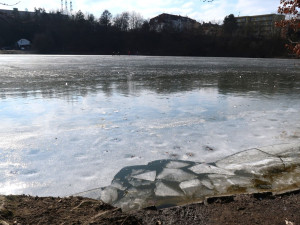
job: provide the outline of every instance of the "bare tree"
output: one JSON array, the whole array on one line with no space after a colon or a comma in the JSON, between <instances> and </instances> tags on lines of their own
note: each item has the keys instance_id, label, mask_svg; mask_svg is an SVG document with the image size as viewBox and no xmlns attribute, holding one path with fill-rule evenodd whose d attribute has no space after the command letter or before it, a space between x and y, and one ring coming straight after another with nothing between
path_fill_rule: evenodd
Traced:
<instances>
[{"instance_id":1,"label":"bare tree","mask_svg":"<svg viewBox=\"0 0 300 225\"><path fill-rule=\"evenodd\" d=\"M124 12L120 14L117 14L114 18L114 26L122 31L127 31L129 27L129 14L128 12Z\"/></svg>"},{"instance_id":2,"label":"bare tree","mask_svg":"<svg viewBox=\"0 0 300 225\"><path fill-rule=\"evenodd\" d=\"M112 15L108 10L105 10L101 15L100 19L99 20L100 25L105 26L107 27L111 25Z\"/></svg>"},{"instance_id":3,"label":"bare tree","mask_svg":"<svg viewBox=\"0 0 300 225\"><path fill-rule=\"evenodd\" d=\"M13 4L9 4L0 2L0 5L9 6L14 6L20 3L20 2L20 1Z\"/></svg>"},{"instance_id":4,"label":"bare tree","mask_svg":"<svg viewBox=\"0 0 300 225\"><path fill-rule=\"evenodd\" d=\"M141 28L144 22L144 20L140 13L134 12L134 11L129 14L129 29L132 30L133 30Z\"/></svg>"}]
</instances>

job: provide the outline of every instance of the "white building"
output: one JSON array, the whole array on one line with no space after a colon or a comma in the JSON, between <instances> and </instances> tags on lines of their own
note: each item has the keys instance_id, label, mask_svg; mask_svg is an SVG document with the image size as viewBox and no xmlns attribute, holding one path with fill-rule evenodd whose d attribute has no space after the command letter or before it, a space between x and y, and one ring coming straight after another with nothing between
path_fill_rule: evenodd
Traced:
<instances>
[{"instance_id":1,"label":"white building","mask_svg":"<svg viewBox=\"0 0 300 225\"><path fill-rule=\"evenodd\" d=\"M17 43L16 43L18 48L21 49L27 49L31 47L31 42L29 40L25 39L19 39L21 40L17 41Z\"/></svg>"},{"instance_id":2,"label":"white building","mask_svg":"<svg viewBox=\"0 0 300 225\"><path fill-rule=\"evenodd\" d=\"M185 17L169 14L163 13L158 16L151 19L150 20L149 25L150 23L150 28L159 32L165 29L170 28L171 28L178 31L182 31L186 29L190 29L199 27L200 24L195 20Z\"/></svg>"}]
</instances>

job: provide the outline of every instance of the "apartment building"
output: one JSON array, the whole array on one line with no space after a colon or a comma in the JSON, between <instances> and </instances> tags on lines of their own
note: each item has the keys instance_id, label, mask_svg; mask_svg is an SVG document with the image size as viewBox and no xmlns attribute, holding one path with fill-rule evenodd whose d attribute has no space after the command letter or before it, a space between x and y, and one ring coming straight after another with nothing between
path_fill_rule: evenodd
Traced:
<instances>
[{"instance_id":1,"label":"apartment building","mask_svg":"<svg viewBox=\"0 0 300 225\"><path fill-rule=\"evenodd\" d=\"M280 28L279 28L275 26L275 22L280 21L285 19L285 15L275 14L267 14L263 15L249 16L236 17L236 20L239 27L246 26L252 27L250 28L253 29L254 34L258 36L268 36L275 35L276 33L280 34Z\"/></svg>"}]
</instances>

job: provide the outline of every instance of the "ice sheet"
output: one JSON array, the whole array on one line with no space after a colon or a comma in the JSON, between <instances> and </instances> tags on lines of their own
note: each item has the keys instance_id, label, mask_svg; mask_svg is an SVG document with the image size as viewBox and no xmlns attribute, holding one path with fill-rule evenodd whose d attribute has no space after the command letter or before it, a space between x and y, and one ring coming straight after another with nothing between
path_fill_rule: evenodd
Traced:
<instances>
[{"instance_id":1,"label":"ice sheet","mask_svg":"<svg viewBox=\"0 0 300 225\"><path fill-rule=\"evenodd\" d=\"M219 58L150 57L69 56L16 55L0 55L0 175L0 194L20 194L64 196L109 185L118 171L126 166L145 165L151 161L165 159L182 160L209 163L245 149L254 148L282 143L292 143L300 139L300 72L295 66L296 60ZM182 166L173 164L168 167L178 169Z\"/></svg>"}]
</instances>

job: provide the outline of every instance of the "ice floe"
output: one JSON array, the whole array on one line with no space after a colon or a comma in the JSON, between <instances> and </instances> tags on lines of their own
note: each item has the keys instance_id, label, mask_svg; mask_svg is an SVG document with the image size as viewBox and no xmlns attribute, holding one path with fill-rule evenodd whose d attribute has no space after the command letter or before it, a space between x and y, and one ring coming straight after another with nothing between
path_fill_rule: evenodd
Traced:
<instances>
[{"instance_id":1,"label":"ice floe","mask_svg":"<svg viewBox=\"0 0 300 225\"><path fill-rule=\"evenodd\" d=\"M156 185L155 192L154 190L155 194L155 195L160 196L181 196L184 194L167 185L162 182L158 182Z\"/></svg>"},{"instance_id":2,"label":"ice floe","mask_svg":"<svg viewBox=\"0 0 300 225\"><path fill-rule=\"evenodd\" d=\"M197 176L190 173L184 171L180 169L173 169L165 168L157 177L157 179L167 180L170 181L174 181L181 182L183 181L193 179Z\"/></svg>"},{"instance_id":3,"label":"ice floe","mask_svg":"<svg viewBox=\"0 0 300 225\"><path fill-rule=\"evenodd\" d=\"M139 179L151 181L154 181L156 176L156 171L148 171L150 172L142 173L137 175L131 176L138 179Z\"/></svg>"},{"instance_id":4,"label":"ice floe","mask_svg":"<svg viewBox=\"0 0 300 225\"><path fill-rule=\"evenodd\" d=\"M234 173L230 171L220 168L217 167L212 165L204 164L199 164L189 168L189 169L195 173L200 174L221 174L230 175L234 175Z\"/></svg>"},{"instance_id":5,"label":"ice floe","mask_svg":"<svg viewBox=\"0 0 300 225\"><path fill-rule=\"evenodd\" d=\"M166 168L175 169L177 169L185 167L190 165L189 163L185 162L174 161L170 161L166 166Z\"/></svg>"},{"instance_id":6,"label":"ice floe","mask_svg":"<svg viewBox=\"0 0 300 225\"><path fill-rule=\"evenodd\" d=\"M126 210L138 209L152 205L160 206L171 203L176 204L203 200L207 197L241 193L249 193L265 191L270 191L275 193L297 188L300 188L300 143L298 144L288 144L265 147L243 151L210 164L176 160L160 160L151 162L147 165L141 166L135 166L123 168L115 177L111 185L103 189L95 189L81 194L82 196L96 198L100 198L104 201Z\"/></svg>"}]
</instances>

